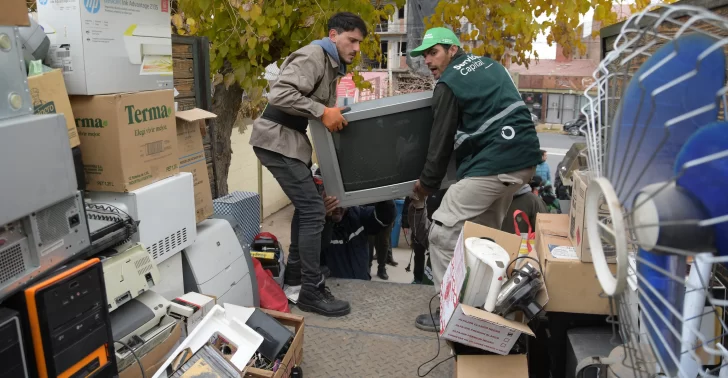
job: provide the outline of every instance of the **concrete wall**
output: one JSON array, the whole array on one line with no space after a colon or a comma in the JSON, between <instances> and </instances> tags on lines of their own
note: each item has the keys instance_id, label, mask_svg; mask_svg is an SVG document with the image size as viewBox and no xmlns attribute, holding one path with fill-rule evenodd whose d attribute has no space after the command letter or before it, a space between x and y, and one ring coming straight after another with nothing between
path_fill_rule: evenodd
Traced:
<instances>
[{"instance_id":1,"label":"concrete wall","mask_svg":"<svg viewBox=\"0 0 728 378\"><path fill-rule=\"evenodd\" d=\"M258 184L257 165L258 161L249 142L252 124L248 124L245 132L239 133L240 128L234 129L231 136L232 154L231 164L228 179L229 191L241 191L258 192ZM267 169L263 166L263 218L267 217L289 204L290 202L276 181Z\"/></svg>"}]
</instances>

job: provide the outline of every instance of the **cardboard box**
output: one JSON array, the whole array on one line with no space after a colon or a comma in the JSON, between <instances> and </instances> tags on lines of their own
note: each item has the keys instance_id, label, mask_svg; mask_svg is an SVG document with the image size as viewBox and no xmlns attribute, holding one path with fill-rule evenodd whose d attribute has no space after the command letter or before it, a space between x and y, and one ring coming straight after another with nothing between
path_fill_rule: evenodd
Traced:
<instances>
[{"instance_id":1,"label":"cardboard box","mask_svg":"<svg viewBox=\"0 0 728 378\"><path fill-rule=\"evenodd\" d=\"M28 15L29 11L27 5L26 0L3 0L3 9L0 13L0 25L5 26L29 26L30 24Z\"/></svg>"},{"instance_id":2,"label":"cardboard box","mask_svg":"<svg viewBox=\"0 0 728 378\"><path fill-rule=\"evenodd\" d=\"M88 191L129 192L179 173L179 162L172 90L164 90L111 95L89 96L71 96L71 103L80 138Z\"/></svg>"},{"instance_id":3,"label":"cardboard box","mask_svg":"<svg viewBox=\"0 0 728 378\"><path fill-rule=\"evenodd\" d=\"M521 237L470 222L466 222L456 245L453 257L443 279L441 288L440 319L440 335L445 339L499 354L507 355L517 340L521 333L535 336L528 326L520 322L509 320L495 314L460 303L460 295L466 276L466 266L464 252L464 241L471 237L485 237L491 239L505 249L514 260L518 255L521 243ZM539 293L537 300L541 306L547 305L549 299L545 287ZM530 256L537 259L538 255L534 252Z\"/></svg>"},{"instance_id":4,"label":"cardboard box","mask_svg":"<svg viewBox=\"0 0 728 378\"><path fill-rule=\"evenodd\" d=\"M593 261L589 245L589 241L587 235L585 219L585 206L586 194L590 177L589 172L578 171L574 171L572 177L573 181L571 205L569 216L570 218L569 237L581 261L586 262L591 262ZM603 241L602 243L605 255L608 263L616 263L616 249L610 244ZM600 217L609 218L609 213L604 203L604 207L600 212Z\"/></svg>"},{"instance_id":5,"label":"cardboard box","mask_svg":"<svg viewBox=\"0 0 728 378\"><path fill-rule=\"evenodd\" d=\"M585 263L579 260L577 253L571 242L566 236L568 232L569 216L564 214L537 214L536 231L536 246L544 271L545 280L549 297L549 301L545 308L547 312L560 312L590 314L609 314L609 303L607 297L601 297L603 290L596 276L596 272L592 263ZM616 272L616 265L609 265L612 272Z\"/></svg>"},{"instance_id":6,"label":"cardboard box","mask_svg":"<svg viewBox=\"0 0 728 378\"><path fill-rule=\"evenodd\" d=\"M60 70L53 70L53 71L33 76L28 77L28 84L33 104L35 114L63 114L65 119L71 148L79 146L80 142L70 101L64 82L63 76Z\"/></svg>"},{"instance_id":7,"label":"cardboard box","mask_svg":"<svg viewBox=\"0 0 728 378\"><path fill-rule=\"evenodd\" d=\"M458 355L456 360L455 373L455 378L480 378L486 376L516 378L529 378L528 361L526 355L511 355L505 356L483 355Z\"/></svg>"},{"instance_id":8,"label":"cardboard box","mask_svg":"<svg viewBox=\"0 0 728 378\"><path fill-rule=\"evenodd\" d=\"M192 310L192 315L186 316L175 311L174 307L170 307L170 314L175 317L182 319L186 327L186 334L189 334L202 320L215 305L216 303L216 298L194 292L189 292L180 297L176 298L172 300L173 304L177 304Z\"/></svg>"},{"instance_id":9,"label":"cardboard box","mask_svg":"<svg viewBox=\"0 0 728 378\"><path fill-rule=\"evenodd\" d=\"M295 328L295 334L290 346L282 361L281 368L275 372L250 367L247 369L245 377L260 378L287 378L291 376L293 367L298 366L302 364L303 356L304 330L304 317L298 315L280 312L272 310L260 309L270 315L281 323L282 325Z\"/></svg>"},{"instance_id":10,"label":"cardboard box","mask_svg":"<svg viewBox=\"0 0 728 378\"><path fill-rule=\"evenodd\" d=\"M145 377L152 377L166 360L166 358L174 349L181 336L181 324L178 324L166 340L143 356L139 356L140 360L145 372ZM143 378L138 364L134 363L119 373L119 378Z\"/></svg>"},{"instance_id":11,"label":"cardboard box","mask_svg":"<svg viewBox=\"0 0 728 378\"><path fill-rule=\"evenodd\" d=\"M109 94L173 88L172 71L172 50L170 22L170 0L39 0L37 5L38 21L43 26L52 44L45 65L62 69L69 94L82 95ZM174 108L174 101L169 107Z\"/></svg>"},{"instance_id":12,"label":"cardboard box","mask_svg":"<svg viewBox=\"0 0 728 378\"><path fill-rule=\"evenodd\" d=\"M180 111L176 112L177 124L177 135L179 155L179 169L183 172L193 173L196 217L198 223L214 214L213 202L203 143L202 133L205 129L205 119L215 118L216 115L201 109L192 109L185 111Z\"/></svg>"}]
</instances>

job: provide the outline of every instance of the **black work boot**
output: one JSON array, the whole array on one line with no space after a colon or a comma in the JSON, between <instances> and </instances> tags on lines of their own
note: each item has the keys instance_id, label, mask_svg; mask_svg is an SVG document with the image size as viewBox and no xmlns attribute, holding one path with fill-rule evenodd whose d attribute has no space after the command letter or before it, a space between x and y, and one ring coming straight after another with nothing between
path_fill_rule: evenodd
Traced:
<instances>
[{"instance_id":1,"label":"black work boot","mask_svg":"<svg viewBox=\"0 0 728 378\"><path fill-rule=\"evenodd\" d=\"M386 271L386 268L384 267L379 267L378 270L377 275L380 279L384 280L388 280L389 277Z\"/></svg>"},{"instance_id":2,"label":"black work boot","mask_svg":"<svg viewBox=\"0 0 728 378\"><path fill-rule=\"evenodd\" d=\"M289 286L298 286L302 284L301 267L300 262L295 264L287 264L285 269L284 278L284 285Z\"/></svg>"},{"instance_id":3,"label":"black work boot","mask_svg":"<svg viewBox=\"0 0 728 378\"><path fill-rule=\"evenodd\" d=\"M339 317L349 314L351 310L349 303L345 301L336 299L327 287L322 284L320 288L308 284L302 286L298 299L297 306L303 311L317 313L329 317Z\"/></svg>"},{"instance_id":4,"label":"black work boot","mask_svg":"<svg viewBox=\"0 0 728 378\"><path fill-rule=\"evenodd\" d=\"M423 314L418 316L415 323L416 327L424 331L433 332L438 332L440 329L440 313L439 308L431 317L430 313ZM432 317L434 317L434 324L432 318Z\"/></svg>"},{"instance_id":5,"label":"black work boot","mask_svg":"<svg viewBox=\"0 0 728 378\"><path fill-rule=\"evenodd\" d=\"M397 267L398 266L398 262L396 262L393 258L392 250L390 249L388 253L387 260L387 264L393 266L393 267Z\"/></svg>"}]
</instances>

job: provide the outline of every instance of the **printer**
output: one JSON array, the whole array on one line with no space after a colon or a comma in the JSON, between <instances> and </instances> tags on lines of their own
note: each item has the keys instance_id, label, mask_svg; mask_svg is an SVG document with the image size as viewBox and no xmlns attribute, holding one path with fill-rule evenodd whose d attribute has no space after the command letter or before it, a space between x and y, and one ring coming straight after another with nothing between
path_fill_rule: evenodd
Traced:
<instances>
[{"instance_id":1,"label":"printer","mask_svg":"<svg viewBox=\"0 0 728 378\"><path fill-rule=\"evenodd\" d=\"M152 288L160 282L160 273L151 256L141 243L137 243L130 246L126 244L120 247L105 252L101 255L107 296L108 308L110 313L120 306Z\"/></svg>"},{"instance_id":2,"label":"printer","mask_svg":"<svg viewBox=\"0 0 728 378\"><path fill-rule=\"evenodd\" d=\"M217 303L228 303L240 306L254 307L257 301L258 289L256 278L250 273L254 271L251 258L247 257L231 225L227 220L211 218L200 222L197 227L197 237L195 242L183 251L182 267L185 292L195 292L217 297Z\"/></svg>"},{"instance_id":3,"label":"printer","mask_svg":"<svg viewBox=\"0 0 728 378\"><path fill-rule=\"evenodd\" d=\"M124 32L124 42L129 59L131 64L141 64L145 56L172 56L172 50L171 35L168 25L139 25L133 24Z\"/></svg>"}]
</instances>

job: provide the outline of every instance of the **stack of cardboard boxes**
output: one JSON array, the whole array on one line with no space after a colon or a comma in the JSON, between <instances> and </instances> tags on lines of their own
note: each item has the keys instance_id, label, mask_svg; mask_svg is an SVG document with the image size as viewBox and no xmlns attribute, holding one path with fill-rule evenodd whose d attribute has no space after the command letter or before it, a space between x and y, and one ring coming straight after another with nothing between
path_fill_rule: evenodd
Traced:
<instances>
[{"instance_id":1,"label":"stack of cardboard boxes","mask_svg":"<svg viewBox=\"0 0 728 378\"><path fill-rule=\"evenodd\" d=\"M51 46L45 63L54 71L28 78L36 113L64 113L72 147L80 146L85 176L85 189L90 191L129 192L183 172L194 174L196 214L197 223L213 214L212 200L204 155L200 123L215 115L198 109L186 112L176 112L173 86L170 0L100 1L71 0L67 1L39 0L37 6L38 21L50 39Z\"/></svg>"},{"instance_id":2,"label":"stack of cardboard boxes","mask_svg":"<svg viewBox=\"0 0 728 378\"><path fill-rule=\"evenodd\" d=\"M545 309L549 312L558 312L588 314L610 314L608 298L602 294L602 287L596 277L584 217L587 186L590 178L587 172L575 171L573 175L572 197L569 214L538 214L536 223L536 249L543 267L550 300ZM609 244L605 242L603 244L607 260L613 273L615 272L615 251L609 248Z\"/></svg>"}]
</instances>

